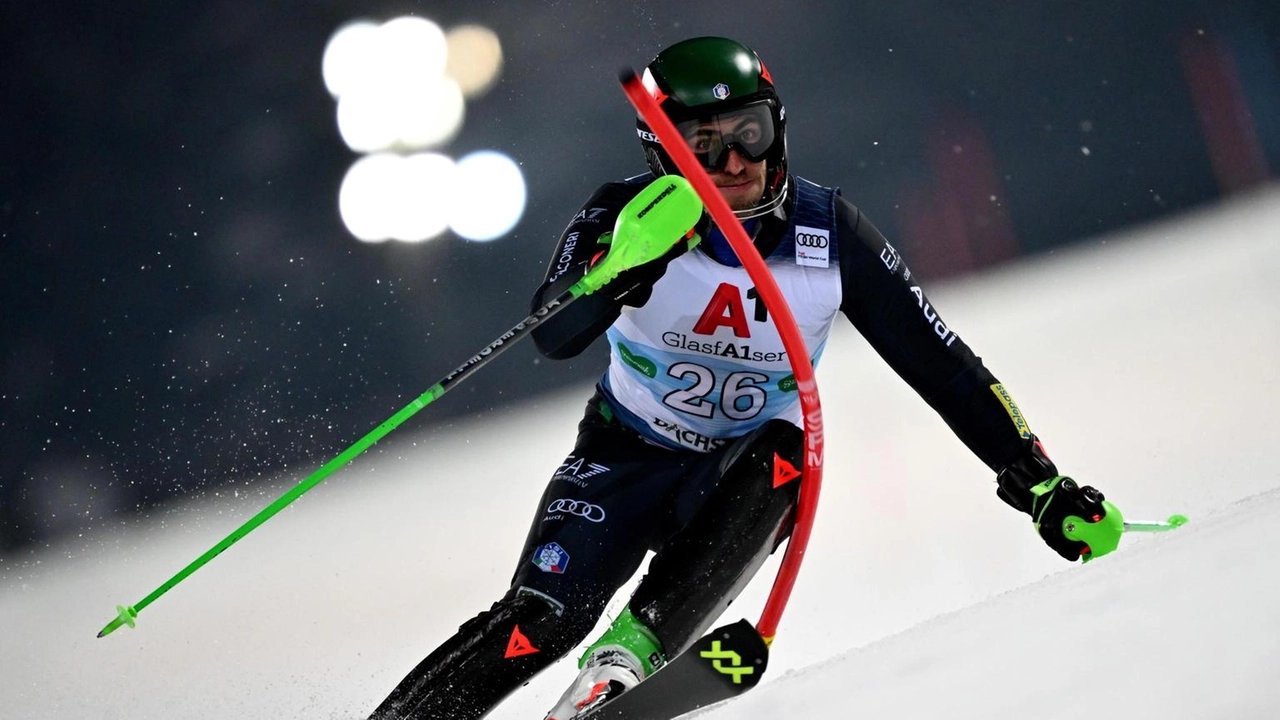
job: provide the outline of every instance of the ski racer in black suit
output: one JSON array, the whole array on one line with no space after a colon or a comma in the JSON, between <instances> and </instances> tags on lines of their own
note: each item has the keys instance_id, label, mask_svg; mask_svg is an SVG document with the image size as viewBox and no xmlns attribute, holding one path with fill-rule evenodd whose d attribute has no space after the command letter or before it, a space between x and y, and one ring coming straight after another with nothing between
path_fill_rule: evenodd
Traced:
<instances>
[{"instance_id":1,"label":"ski racer in black suit","mask_svg":"<svg viewBox=\"0 0 1280 720\"><path fill-rule=\"evenodd\" d=\"M585 640L618 588L635 574L648 550L656 553L642 582L610 628L580 656L581 673L547 717L568 720L628 690L691 644L716 620L790 531L802 466L803 426L789 362L771 319L722 233L704 219L696 249L682 243L658 261L629 270L596 294L584 296L533 333L540 352L553 359L576 356L603 334L610 344L610 363L586 408L575 446L552 476L535 513L508 592L414 668L375 711L374 719L480 719L505 696ZM1063 517L1099 518L1102 495L1060 476L1007 390L937 312L896 249L840 191L809 182L788 172L784 111L769 73L754 52L731 39L704 37L684 41L662 51L645 70L643 81L680 130L747 231L786 296L816 365L838 312L842 312L883 359L936 411L995 476L998 497L1032 517L1045 543L1069 561L1089 555L1089 547L1062 534ZM608 250L614 222L623 206L656 176L677 172L655 135L640 121L637 128L650 173L600 187L567 225L532 304L535 308L575 283Z\"/></svg>"}]
</instances>

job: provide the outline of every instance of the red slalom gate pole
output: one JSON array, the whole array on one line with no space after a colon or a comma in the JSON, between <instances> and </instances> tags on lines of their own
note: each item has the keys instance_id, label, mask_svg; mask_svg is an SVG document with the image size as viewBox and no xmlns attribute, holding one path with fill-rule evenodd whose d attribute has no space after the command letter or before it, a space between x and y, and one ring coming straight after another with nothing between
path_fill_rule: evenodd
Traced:
<instances>
[{"instance_id":1,"label":"red slalom gate pole","mask_svg":"<svg viewBox=\"0 0 1280 720\"><path fill-rule=\"evenodd\" d=\"M803 472L794 529L756 629L767 644L771 644L795 583L810 538L820 492L824 453L824 441L821 404L809 354L791 310L767 266L731 209L670 120L633 70L627 67L620 74L620 80L630 101L660 141L685 178L689 181L728 240L773 318L789 357L797 384L805 428L805 448Z\"/></svg>"}]
</instances>

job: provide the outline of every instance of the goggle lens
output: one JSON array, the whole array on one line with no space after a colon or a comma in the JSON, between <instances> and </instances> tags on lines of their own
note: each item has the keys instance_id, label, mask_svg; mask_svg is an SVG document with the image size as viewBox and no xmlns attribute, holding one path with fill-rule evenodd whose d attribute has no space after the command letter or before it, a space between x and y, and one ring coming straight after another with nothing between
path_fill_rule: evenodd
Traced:
<instances>
[{"instance_id":1,"label":"goggle lens","mask_svg":"<svg viewBox=\"0 0 1280 720\"><path fill-rule=\"evenodd\" d=\"M729 151L734 150L751 162L759 162L765 159L775 140L775 135L772 114L768 103L760 103L675 124L704 168L711 170L721 169L728 163Z\"/></svg>"}]
</instances>

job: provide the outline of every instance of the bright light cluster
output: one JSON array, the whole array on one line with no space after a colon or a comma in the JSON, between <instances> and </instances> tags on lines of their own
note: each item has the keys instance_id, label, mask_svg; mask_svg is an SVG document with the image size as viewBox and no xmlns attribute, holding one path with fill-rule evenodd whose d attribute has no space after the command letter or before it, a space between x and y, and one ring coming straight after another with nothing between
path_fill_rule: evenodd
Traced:
<instances>
[{"instance_id":1,"label":"bright light cluster","mask_svg":"<svg viewBox=\"0 0 1280 720\"><path fill-rule=\"evenodd\" d=\"M406 156L392 153L378 153L358 159L346 174L339 195L339 209L348 230L361 241L376 242L390 239L414 242L436 237L447 229L466 239L480 241L493 240L509 232L519 220L525 204L525 184L520 170L509 157L494 151L478 151L455 161L441 153L425 152Z\"/></svg>"},{"instance_id":2,"label":"bright light cluster","mask_svg":"<svg viewBox=\"0 0 1280 720\"><path fill-rule=\"evenodd\" d=\"M491 240L510 232L523 214L526 192L524 179L514 160L494 151L479 151L456 162L440 152L423 152L452 141L463 125L466 99L486 93L497 81L502 64L502 49L494 32L478 25L462 26L447 32L425 18L405 16L379 24L367 21L351 22L332 34L321 61L324 83L337 102L337 124L342 139L353 151L366 154L350 167L339 192L339 208L344 222L353 236L371 243L390 239L414 242L436 237L448 229L468 240Z\"/></svg>"}]
</instances>

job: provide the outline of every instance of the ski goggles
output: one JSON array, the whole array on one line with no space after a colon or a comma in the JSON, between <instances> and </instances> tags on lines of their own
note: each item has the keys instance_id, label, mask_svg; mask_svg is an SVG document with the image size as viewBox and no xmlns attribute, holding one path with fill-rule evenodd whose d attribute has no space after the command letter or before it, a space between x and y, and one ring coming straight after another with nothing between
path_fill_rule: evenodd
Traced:
<instances>
[{"instance_id":1,"label":"ski goggles","mask_svg":"<svg viewBox=\"0 0 1280 720\"><path fill-rule=\"evenodd\" d=\"M765 101L678 123L676 127L703 167L709 170L721 170L728 163L729 151L734 150L750 162L759 162L765 159L776 138L772 111L769 103Z\"/></svg>"}]
</instances>

